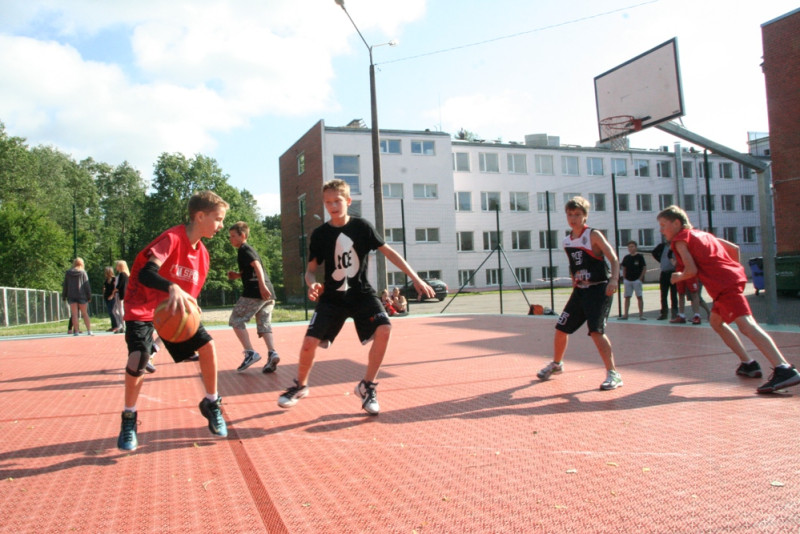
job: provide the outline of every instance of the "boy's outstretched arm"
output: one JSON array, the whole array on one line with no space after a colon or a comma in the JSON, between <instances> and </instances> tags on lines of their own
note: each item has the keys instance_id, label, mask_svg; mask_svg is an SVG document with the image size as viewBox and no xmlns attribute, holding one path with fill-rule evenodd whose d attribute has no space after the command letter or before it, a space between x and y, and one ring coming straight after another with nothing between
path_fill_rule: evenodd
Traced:
<instances>
[{"instance_id":1,"label":"boy's outstretched arm","mask_svg":"<svg viewBox=\"0 0 800 534\"><path fill-rule=\"evenodd\" d=\"M416 272L393 248L386 244L377 249L392 263L403 271L407 275L411 278L418 295L424 295L428 298L435 298L435 292L432 287L423 281Z\"/></svg>"},{"instance_id":2,"label":"boy's outstretched arm","mask_svg":"<svg viewBox=\"0 0 800 534\"><path fill-rule=\"evenodd\" d=\"M677 241L675 244L675 248L684 266L684 270L680 272L674 272L671 276L671 283L674 284L679 281L689 279L697 275L697 267L685 241Z\"/></svg>"}]
</instances>

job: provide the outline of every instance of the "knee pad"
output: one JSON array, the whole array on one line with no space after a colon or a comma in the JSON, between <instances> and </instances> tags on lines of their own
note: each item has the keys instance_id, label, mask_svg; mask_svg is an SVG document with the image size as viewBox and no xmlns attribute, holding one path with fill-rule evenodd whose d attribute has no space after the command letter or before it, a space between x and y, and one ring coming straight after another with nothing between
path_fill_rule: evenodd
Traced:
<instances>
[{"instance_id":1,"label":"knee pad","mask_svg":"<svg viewBox=\"0 0 800 534\"><path fill-rule=\"evenodd\" d=\"M126 373L131 376L138 377L145 375L145 367L151 356L143 351L136 351L129 354L128 361L126 367Z\"/></svg>"}]
</instances>

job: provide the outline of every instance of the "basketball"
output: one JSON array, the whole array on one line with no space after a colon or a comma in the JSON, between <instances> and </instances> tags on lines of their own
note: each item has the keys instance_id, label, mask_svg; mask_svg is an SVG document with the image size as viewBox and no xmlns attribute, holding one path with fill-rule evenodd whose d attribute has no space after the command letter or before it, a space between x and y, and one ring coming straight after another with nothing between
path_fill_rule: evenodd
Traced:
<instances>
[{"instance_id":1,"label":"basketball","mask_svg":"<svg viewBox=\"0 0 800 534\"><path fill-rule=\"evenodd\" d=\"M167 305L169 299L165 299L155 309L153 321L154 327L161 338L167 341L174 343L185 341L192 337L196 332L199 326L201 314L199 309L194 302L189 301L187 306L182 313L169 313Z\"/></svg>"}]
</instances>

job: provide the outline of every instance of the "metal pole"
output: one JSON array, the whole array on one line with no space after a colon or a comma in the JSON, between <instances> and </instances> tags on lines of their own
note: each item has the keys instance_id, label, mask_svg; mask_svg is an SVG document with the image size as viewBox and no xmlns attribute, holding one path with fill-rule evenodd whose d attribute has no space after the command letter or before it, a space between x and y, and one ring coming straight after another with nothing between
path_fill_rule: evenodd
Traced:
<instances>
[{"instance_id":1,"label":"metal pole","mask_svg":"<svg viewBox=\"0 0 800 534\"><path fill-rule=\"evenodd\" d=\"M77 240L77 216L76 205L77 204L73 203L73 251L74 251L73 255L73 259L78 257Z\"/></svg>"},{"instance_id":2,"label":"metal pole","mask_svg":"<svg viewBox=\"0 0 800 534\"><path fill-rule=\"evenodd\" d=\"M704 148L704 174L706 190L706 203L708 227L708 232L713 234L712 213L712 202L710 186L710 167L708 159L708 150Z\"/></svg>"},{"instance_id":3,"label":"metal pole","mask_svg":"<svg viewBox=\"0 0 800 534\"><path fill-rule=\"evenodd\" d=\"M304 227L305 205L305 197L300 200L299 210L300 212L300 235L301 257L302 269L303 291L304 310L305 314L305 320L308 320L308 291L305 273L307 267L306 254L306 243Z\"/></svg>"},{"instance_id":4,"label":"metal pole","mask_svg":"<svg viewBox=\"0 0 800 534\"><path fill-rule=\"evenodd\" d=\"M401 221L403 241L403 258L408 262L407 253L406 226L405 222L404 205L404 199L402 198L400 199L401 211ZM404 287L408 286L408 277L404 272ZM410 312L410 300L407 299L406 309L409 314Z\"/></svg>"},{"instance_id":5,"label":"metal pole","mask_svg":"<svg viewBox=\"0 0 800 534\"><path fill-rule=\"evenodd\" d=\"M548 249L549 265L550 294L551 302L551 313L555 314L554 303L554 290L553 267L552 251L553 245L551 242L551 223L550 212L549 191L545 191L546 207L547 233L545 237L545 242Z\"/></svg>"},{"instance_id":6,"label":"metal pole","mask_svg":"<svg viewBox=\"0 0 800 534\"><path fill-rule=\"evenodd\" d=\"M503 301L502 294L503 288L502 263L501 252L500 254L501 246L500 230L499 219L499 209L500 207L498 203L495 208L496 216L496 231L497 243L496 247L498 254L498 276L499 288L500 310L500 314L503 315Z\"/></svg>"},{"instance_id":7,"label":"metal pole","mask_svg":"<svg viewBox=\"0 0 800 534\"><path fill-rule=\"evenodd\" d=\"M778 324L778 310L776 280L775 276L776 272L776 258L773 206L772 190L771 165L764 170L757 173L761 230L762 250L765 284L767 324Z\"/></svg>"},{"instance_id":8,"label":"metal pole","mask_svg":"<svg viewBox=\"0 0 800 534\"><path fill-rule=\"evenodd\" d=\"M376 94L375 71L372 56L372 47L369 47L370 65L369 73L370 75L371 125L373 169L373 186L375 210L375 225L378 235L384 236L384 222L383 199L380 154L380 146ZM377 289L379 293L387 287L386 259L379 251L376 255Z\"/></svg>"},{"instance_id":9,"label":"metal pole","mask_svg":"<svg viewBox=\"0 0 800 534\"><path fill-rule=\"evenodd\" d=\"M614 209L613 213L614 223L614 229L615 245L618 256L620 248L619 236L617 204L616 183L616 175L612 171L611 178L612 187L613 205ZM618 295L618 315L622 317L622 300ZM622 288L618 285L618 293L622 294Z\"/></svg>"}]
</instances>

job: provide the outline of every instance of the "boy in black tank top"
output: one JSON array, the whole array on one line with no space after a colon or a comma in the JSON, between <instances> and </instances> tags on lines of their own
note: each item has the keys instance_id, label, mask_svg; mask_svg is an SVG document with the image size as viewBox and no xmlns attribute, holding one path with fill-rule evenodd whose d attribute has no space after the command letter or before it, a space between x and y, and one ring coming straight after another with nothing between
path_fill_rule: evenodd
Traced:
<instances>
[{"instance_id":1,"label":"boy in black tank top","mask_svg":"<svg viewBox=\"0 0 800 534\"><path fill-rule=\"evenodd\" d=\"M585 322L607 370L607 377L599 389L610 390L624 385L616 369L611 344L604 330L614 293L618 290L619 264L616 254L602 233L586 225L590 204L583 197L574 197L566 204L565 209L571 232L564 240L563 244L569 260L571 277L573 282L573 292L557 322L554 343L554 360L536 374L540 380L548 380L552 375L563 372L562 362L568 343L568 335L574 332ZM611 265L610 278L606 261Z\"/></svg>"}]
</instances>

